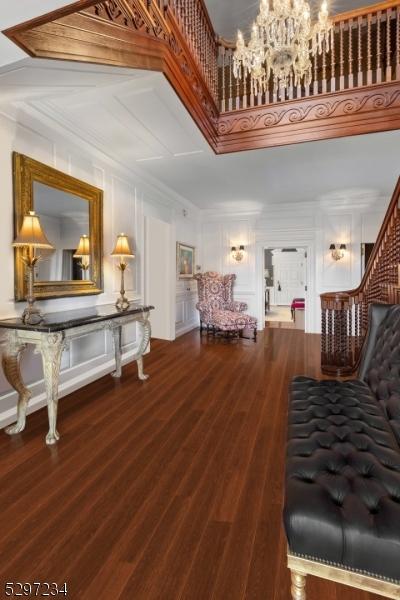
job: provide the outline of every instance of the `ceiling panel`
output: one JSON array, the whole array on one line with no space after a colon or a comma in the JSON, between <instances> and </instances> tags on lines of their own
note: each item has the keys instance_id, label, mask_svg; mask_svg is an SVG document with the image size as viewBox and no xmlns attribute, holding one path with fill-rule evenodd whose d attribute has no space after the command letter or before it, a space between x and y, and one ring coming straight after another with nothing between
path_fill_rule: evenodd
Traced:
<instances>
[{"instance_id":1,"label":"ceiling panel","mask_svg":"<svg viewBox=\"0 0 400 600\"><path fill-rule=\"evenodd\" d=\"M9 79L0 72L0 111L28 124L31 117L62 133L76 143L85 142L131 170L135 161L140 173L155 178L201 208L239 211L267 209L270 205L328 198L359 198L369 194L390 195L399 176L398 151L400 144L400 131L311 143L219 156L214 155L192 119L165 78L161 74L124 71L132 78L121 77L118 70L79 66L64 62L62 67L50 61L41 62L37 71L38 61L26 61L23 66L28 70L9 71ZM36 74L39 86L32 92Z\"/></svg>"},{"instance_id":2,"label":"ceiling panel","mask_svg":"<svg viewBox=\"0 0 400 600\"><path fill-rule=\"evenodd\" d=\"M192 152L199 149L192 136L187 133L185 129L170 110L167 103L163 102L158 93L156 88L152 88L145 93L132 92L118 97L119 102L124 106L131 116L132 120L141 123L142 127L151 128L152 135L169 154Z\"/></svg>"},{"instance_id":3,"label":"ceiling panel","mask_svg":"<svg viewBox=\"0 0 400 600\"><path fill-rule=\"evenodd\" d=\"M63 118L68 120L81 130L81 135L92 139L96 142L98 146L109 148L112 152L131 161L146 157L158 156L163 149L155 143L151 144L141 135L140 126L134 127L129 119L121 120L114 114L110 111L108 106L98 101L97 105L94 103L64 111ZM53 108L57 106L57 102L52 101Z\"/></svg>"}]
</instances>

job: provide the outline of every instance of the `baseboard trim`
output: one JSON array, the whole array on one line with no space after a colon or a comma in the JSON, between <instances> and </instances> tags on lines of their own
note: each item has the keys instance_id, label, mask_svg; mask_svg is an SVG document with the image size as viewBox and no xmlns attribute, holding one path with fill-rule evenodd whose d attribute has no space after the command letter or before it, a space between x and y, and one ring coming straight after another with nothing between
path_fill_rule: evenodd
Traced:
<instances>
[{"instance_id":1,"label":"baseboard trim","mask_svg":"<svg viewBox=\"0 0 400 600\"><path fill-rule=\"evenodd\" d=\"M192 323L181 328L176 329L176 338L177 338L199 327L199 323L197 321L193 323Z\"/></svg>"}]
</instances>

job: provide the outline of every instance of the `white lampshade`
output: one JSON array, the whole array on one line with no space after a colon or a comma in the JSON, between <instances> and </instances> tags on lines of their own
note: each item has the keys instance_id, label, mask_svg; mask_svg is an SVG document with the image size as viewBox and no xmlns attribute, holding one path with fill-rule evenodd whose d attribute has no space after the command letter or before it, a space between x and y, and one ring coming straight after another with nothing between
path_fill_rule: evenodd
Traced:
<instances>
[{"instance_id":1,"label":"white lampshade","mask_svg":"<svg viewBox=\"0 0 400 600\"><path fill-rule=\"evenodd\" d=\"M82 235L80 239L78 247L75 252L73 257L77 258L85 256L90 256L90 244L89 237L86 235Z\"/></svg>"},{"instance_id":2,"label":"white lampshade","mask_svg":"<svg viewBox=\"0 0 400 600\"><path fill-rule=\"evenodd\" d=\"M28 214L24 216L23 222L20 230L15 240L12 245L14 247L29 247L41 249L47 249L51 250L54 249L53 245L50 243L42 229L39 218L34 211L30 211Z\"/></svg>"},{"instance_id":3,"label":"white lampshade","mask_svg":"<svg viewBox=\"0 0 400 600\"><path fill-rule=\"evenodd\" d=\"M121 257L129 257L134 258L135 256L130 247L129 243L128 236L123 233L118 235L116 244L114 249L111 254L112 256Z\"/></svg>"}]
</instances>

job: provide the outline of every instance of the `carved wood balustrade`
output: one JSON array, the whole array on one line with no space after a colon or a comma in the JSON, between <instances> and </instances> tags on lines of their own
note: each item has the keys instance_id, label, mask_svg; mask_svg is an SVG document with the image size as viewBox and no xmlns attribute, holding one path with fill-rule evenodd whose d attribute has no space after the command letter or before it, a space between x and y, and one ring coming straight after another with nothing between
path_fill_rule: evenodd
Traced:
<instances>
[{"instance_id":1,"label":"carved wood balustrade","mask_svg":"<svg viewBox=\"0 0 400 600\"><path fill-rule=\"evenodd\" d=\"M238 82L232 76L232 46L216 36L203 0L79 0L61 9L7 30L5 34L32 56L154 70L164 73L215 152L222 153L396 129L400 128L400 0L391 0L334 17L333 52L324 52L314 60L313 70L315 78L310 86L289 87L286 99L275 97L271 92L255 97L251 93L248 81Z\"/></svg>"},{"instance_id":2,"label":"carved wood balustrade","mask_svg":"<svg viewBox=\"0 0 400 600\"><path fill-rule=\"evenodd\" d=\"M310 85L289 86L283 98L273 93L272 81L268 91L255 96L251 88L249 76L242 81L236 80L233 74L233 55L236 44L219 39L219 54L218 58L219 76L220 109L222 113L257 106L274 104L282 100L299 99L395 81L400 81L400 2L393 0L359 10L337 15L333 18L334 27L330 39L330 50L324 43L322 53L312 58L313 80Z\"/></svg>"},{"instance_id":3,"label":"carved wood balustrade","mask_svg":"<svg viewBox=\"0 0 400 600\"><path fill-rule=\"evenodd\" d=\"M321 294L322 322L322 337L321 360L323 372L330 375L349 375L357 371L361 350L366 336L368 325L368 313L371 303L400 303L400 179L399 179L387 212L376 243L360 285L357 289L347 292Z\"/></svg>"}]
</instances>

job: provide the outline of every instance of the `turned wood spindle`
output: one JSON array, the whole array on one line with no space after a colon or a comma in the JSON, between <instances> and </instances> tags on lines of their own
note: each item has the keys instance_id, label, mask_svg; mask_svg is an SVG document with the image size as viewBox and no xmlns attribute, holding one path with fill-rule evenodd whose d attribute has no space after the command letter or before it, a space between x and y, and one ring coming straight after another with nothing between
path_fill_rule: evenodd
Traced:
<instances>
[{"instance_id":1,"label":"turned wood spindle","mask_svg":"<svg viewBox=\"0 0 400 600\"><path fill-rule=\"evenodd\" d=\"M348 25L349 46L348 49L348 60L349 64L348 69L348 88L351 89L354 87L353 61L353 19L350 19Z\"/></svg>"},{"instance_id":2,"label":"turned wood spindle","mask_svg":"<svg viewBox=\"0 0 400 600\"><path fill-rule=\"evenodd\" d=\"M400 4L398 7L397 5L396 16L396 80L400 80Z\"/></svg>"},{"instance_id":3,"label":"turned wood spindle","mask_svg":"<svg viewBox=\"0 0 400 600\"><path fill-rule=\"evenodd\" d=\"M313 95L317 95L318 93L318 53L316 53L313 58L314 64L314 72L313 91Z\"/></svg>"},{"instance_id":4,"label":"turned wood spindle","mask_svg":"<svg viewBox=\"0 0 400 600\"><path fill-rule=\"evenodd\" d=\"M237 111L240 107L240 81L241 81L238 77L236 80L236 84L235 103L235 107Z\"/></svg>"},{"instance_id":5,"label":"turned wood spindle","mask_svg":"<svg viewBox=\"0 0 400 600\"><path fill-rule=\"evenodd\" d=\"M326 67L327 42L326 41L323 42L322 57L322 93L326 93L327 91Z\"/></svg>"},{"instance_id":6,"label":"turned wood spindle","mask_svg":"<svg viewBox=\"0 0 400 600\"><path fill-rule=\"evenodd\" d=\"M381 84L382 80L382 76L381 55L381 25L382 11L377 11L376 24L377 33L376 40L376 66L377 64L376 73L376 82Z\"/></svg>"},{"instance_id":7,"label":"turned wood spindle","mask_svg":"<svg viewBox=\"0 0 400 600\"><path fill-rule=\"evenodd\" d=\"M228 106L228 110L230 111L232 110L233 86L233 62L232 49L228 48L228 55L229 75L229 79Z\"/></svg>"},{"instance_id":8,"label":"turned wood spindle","mask_svg":"<svg viewBox=\"0 0 400 600\"><path fill-rule=\"evenodd\" d=\"M340 20L339 29L339 86L340 90L343 90L345 86L344 71L344 22Z\"/></svg>"},{"instance_id":9,"label":"turned wood spindle","mask_svg":"<svg viewBox=\"0 0 400 600\"><path fill-rule=\"evenodd\" d=\"M361 16L359 17L358 18L358 24L357 22L358 28L358 67L357 84L359 87L363 85L362 59L362 33L363 17Z\"/></svg>"},{"instance_id":10,"label":"turned wood spindle","mask_svg":"<svg viewBox=\"0 0 400 600\"><path fill-rule=\"evenodd\" d=\"M222 70L221 74L222 82L222 89L221 108L221 112L225 112L226 108L225 99L226 96L225 91L225 48L224 46L220 46L220 54L222 65Z\"/></svg>"},{"instance_id":11,"label":"turned wood spindle","mask_svg":"<svg viewBox=\"0 0 400 600\"><path fill-rule=\"evenodd\" d=\"M248 104L247 99L248 101L247 92L247 78L245 75L243 78L243 91L242 104L242 108L247 108Z\"/></svg>"},{"instance_id":12,"label":"turned wood spindle","mask_svg":"<svg viewBox=\"0 0 400 600\"><path fill-rule=\"evenodd\" d=\"M372 85L372 15L373 14L369 13L367 19L367 85Z\"/></svg>"},{"instance_id":13,"label":"turned wood spindle","mask_svg":"<svg viewBox=\"0 0 400 600\"><path fill-rule=\"evenodd\" d=\"M390 82L392 79L391 51L391 21L392 9L388 8L386 11L386 73L385 77L387 82Z\"/></svg>"},{"instance_id":14,"label":"turned wood spindle","mask_svg":"<svg viewBox=\"0 0 400 600\"><path fill-rule=\"evenodd\" d=\"M336 68L335 59L335 27L334 25L331 31L331 90L329 91L333 92L336 91L336 77L335 66Z\"/></svg>"}]
</instances>

